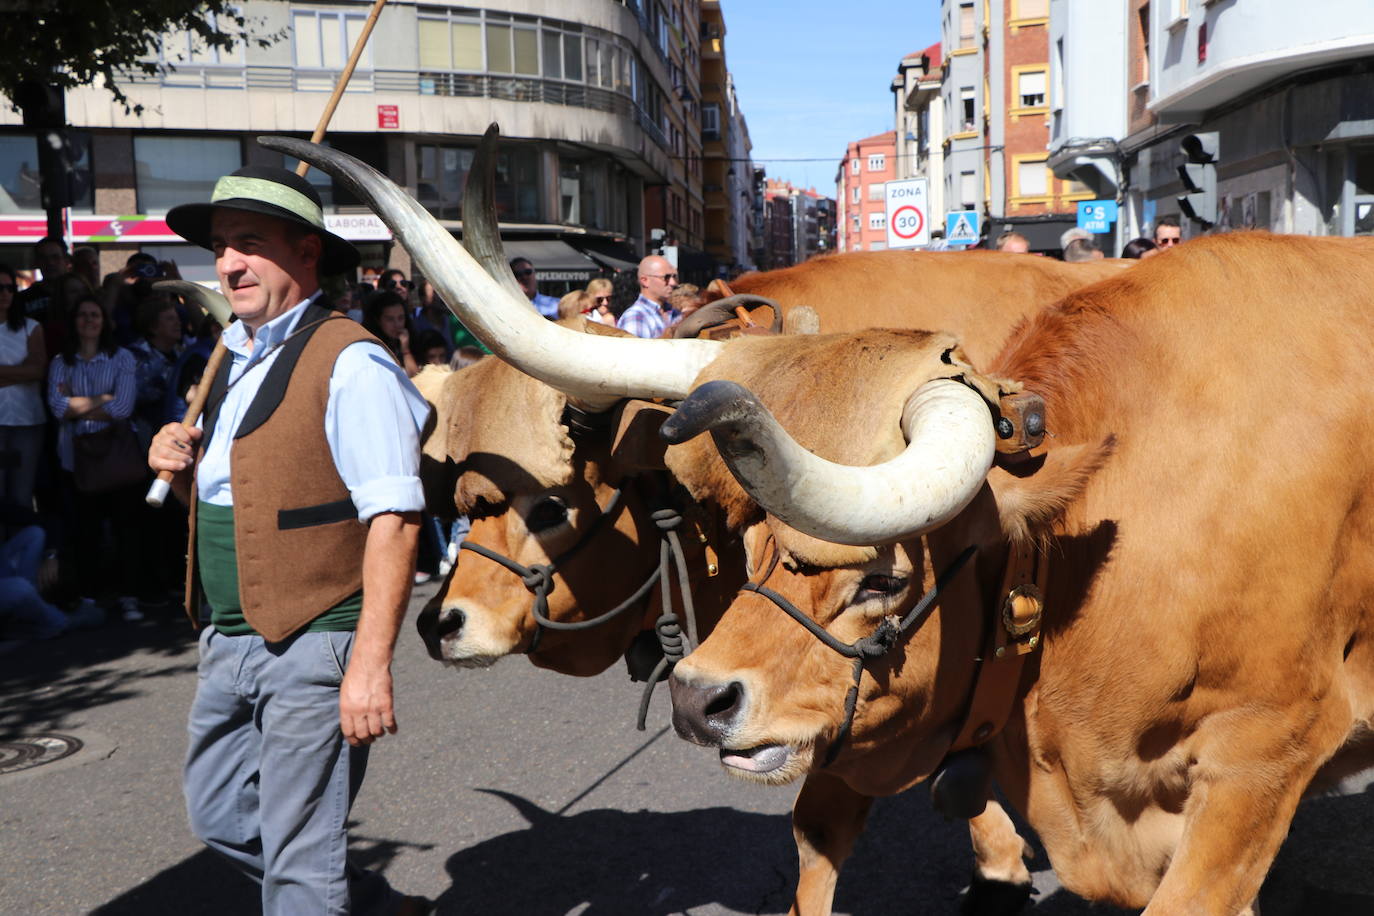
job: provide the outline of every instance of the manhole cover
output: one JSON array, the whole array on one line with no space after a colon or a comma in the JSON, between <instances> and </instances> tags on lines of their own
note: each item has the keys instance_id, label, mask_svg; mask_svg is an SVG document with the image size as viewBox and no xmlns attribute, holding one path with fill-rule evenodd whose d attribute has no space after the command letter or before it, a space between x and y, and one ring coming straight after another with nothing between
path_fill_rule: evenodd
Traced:
<instances>
[{"instance_id":1,"label":"manhole cover","mask_svg":"<svg viewBox=\"0 0 1374 916\"><path fill-rule=\"evenodd\" d=\"M35 767L65 758L80 750L83 746L82 741L74 737L54 734L49 734L0 742L0 775L6 774Z\"/></svg>"}]
</instances>

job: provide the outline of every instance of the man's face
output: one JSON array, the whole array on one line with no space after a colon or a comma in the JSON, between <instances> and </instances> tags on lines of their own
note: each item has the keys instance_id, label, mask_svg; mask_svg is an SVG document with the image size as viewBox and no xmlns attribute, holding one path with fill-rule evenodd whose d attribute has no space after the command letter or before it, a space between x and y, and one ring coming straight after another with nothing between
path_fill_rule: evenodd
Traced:
<instances>
[{"instance_id":1,"label":"man's face","mask_svg":"<svg viewBox=\"0 0 1374 916\"><path fill-rule=\"evenodd\" d=\"M516 262L512 268L513 273L518 284L527 297L533 299L537 292L537 276L535 270L530 262L521 260Z\"/></svg>"},{"instance_id":2,"label":"man's face","mask_svg":"<svg viewBox=\"0 0 1374 916\"><path fill-rule=\"evenodd\" d=\"M229 300L235 315L249 328L254 330L298 304L318 286L316 271L322 244L314 233L303 234L293 242L288 238L287 222L267 215L227 209L217 209L212 213L211 240L222 290Z\"/></svg>"},{"instance_id":3,"label":"man's face","mask_svg":"<svg viewBox=\"0 0 1374 916\"><path fill-rule=\"evenodd\" d=\"M67 271L70 262L67 253L61 245L49 241L38 246L35 250L35 264L42 273L44 281L53 279Z\"/></svg>"},{"instance_id":4,"label":"man's face","mask_svg":"<svg viewBox=\"0 0 1374 916\"><path fill-rule=\"evenodd\" d=\"M1162 248L1166 248L1174 246L1181 242L1181 227L1162 225L1155 228L1154 240L1157 247Z\"/></svg>"},{"instance_id":5,"label":"man's face","mask_svg":"<svg viewBox=\"0 0 1374 916\"><path fill-rule=\"evenodd\" d=\"M665 302L669 293L678 286L678 274L669 262L662 258L653 258L641 265L639 276L640 287L644 295L661 305Z\"/></svg>"}]
</instances>

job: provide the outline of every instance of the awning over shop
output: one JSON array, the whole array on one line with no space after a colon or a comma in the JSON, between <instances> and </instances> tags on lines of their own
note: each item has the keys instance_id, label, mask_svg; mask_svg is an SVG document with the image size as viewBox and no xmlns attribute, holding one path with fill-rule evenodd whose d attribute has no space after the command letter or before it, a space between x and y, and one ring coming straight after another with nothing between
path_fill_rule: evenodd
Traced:
<instances>
[{"instance_id":1,"label":"awning over shop","mask_svg":"<svg viewBox=\"0 0 1374 916\"><path fill-rule=\"evenodd\" d=\"M601 268L595 262L566 243L558 240L503 240L503 246L508 259L527 258L536 268L540 280L581 282L588 280L600 272Z\"/></svg>"},{"instance_id":2,"label":"awning over shop","mask_svg":"<svg viewBox=\"0 0 1374 916\"><path fill-rule=\"evenodd\" d=\"M628 245L613 240L588 238L575 241L575 246L586 255L610 271L637 269L638 259Z\"/></svg>"}]
</instances>

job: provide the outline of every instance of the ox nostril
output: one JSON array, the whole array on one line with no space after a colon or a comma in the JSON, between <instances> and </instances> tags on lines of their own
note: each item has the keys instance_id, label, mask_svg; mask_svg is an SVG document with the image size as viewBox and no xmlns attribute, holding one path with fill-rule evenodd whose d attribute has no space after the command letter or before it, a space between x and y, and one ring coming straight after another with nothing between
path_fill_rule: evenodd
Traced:
<instances>
[{"instance_id":1,"label":"ox nostril","mask_svg":"<svg viewBox=\"0 0 1374 916\"><path fill-rule=\"evenodd\" d=\"M462 629L465 623L465 613L459 608L444 608L439 613L435 631L438 638L442 639L458 632Z\"/></svg>"},{"instance_id":2,"label":"ox nostril","mask_svg":"<svg viewBox=\"0 0 1374 916\"><path fill-rule=\"evenodd\" d=\"M700 685L684 682L675 675L668 680L673 704L673 723L680 736L690 741L707 746L720 746L736 725L746 706L745 692L742 682L733 681L726 684Z\"/></svg>"},{"instance_id":3,"label":"ox nostril","mask_svg":"<svg viewBox=\"0 0 1374 916\"><path fill-rule=\"evenodd\" d=\"M703 713L707 721L713 724L726 720L732 719L737 711L742 693L742 686L737 680L726 685L716 687L709 690Z\"/></svg>"}]
</instances>

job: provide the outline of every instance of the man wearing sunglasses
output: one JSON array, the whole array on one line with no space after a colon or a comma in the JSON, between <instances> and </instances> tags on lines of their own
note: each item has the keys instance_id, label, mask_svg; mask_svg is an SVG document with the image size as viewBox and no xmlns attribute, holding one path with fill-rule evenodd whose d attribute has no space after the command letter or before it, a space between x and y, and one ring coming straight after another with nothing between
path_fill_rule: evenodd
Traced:
<instances>
[{"instance_id":1,"label":"man wearing sunglasses","mask_svg":"<svg viewBox=\"0 0 1374 916\"><path fill-rule=\"evenodd\" d=\"M537 289L537 276L535 268L527 258L518 257L510 260L509 264L517 283L538 312L546 318L552 320L557 320L558 314L559 299L539 293Z\"/></svg>"},{"instance_id":2,"label":"man wearing sunglasses","mask_svg":"<svg viewBox=\"0 0 1374 916\"><path fill-rule=\"evenodd\" d=\"M1181 228L1179 218L1173 215L1167 215L1160 218L1156 223L1154 231L1154 241L1157 248L1166 250L1181 243Z\"/></svg>"},{"instance_id":3,"label":"man wearing sunglasses","mask_svg":"<svg viewBox=\"0 0 1374 916\"><path fill-rule=\"evenodd\" d=\"M667 299L669 293L678 286L678 275L671 263L661 256L651 255L641 261L638 268L639 297L621 316L617 323L617 327L641 338L655 338L660 336L668 326L681 317L679 312L668 304Z\"/></svg>"}]
</instances>

